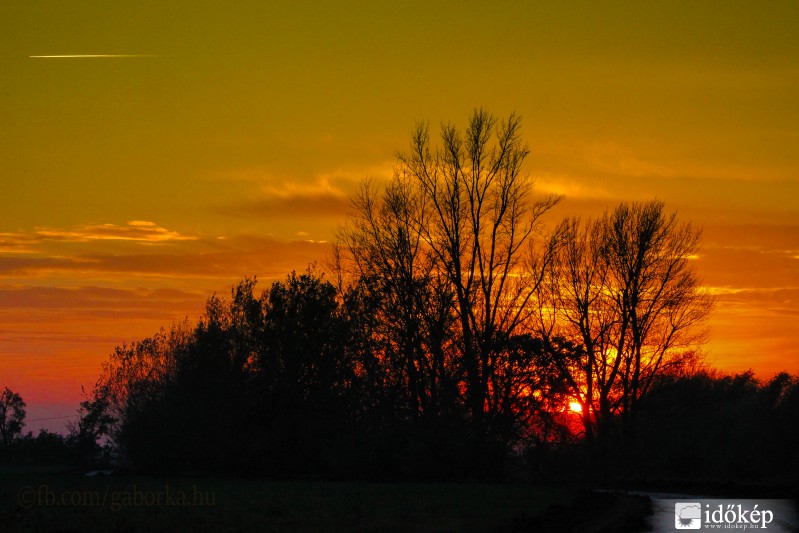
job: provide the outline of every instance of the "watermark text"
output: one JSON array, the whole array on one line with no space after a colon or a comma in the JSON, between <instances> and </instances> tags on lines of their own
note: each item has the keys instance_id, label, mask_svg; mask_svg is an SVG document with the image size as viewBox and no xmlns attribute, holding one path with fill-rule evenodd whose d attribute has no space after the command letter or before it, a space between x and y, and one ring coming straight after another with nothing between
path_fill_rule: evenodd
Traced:
<instances>
[{"instance_id":1,"label":"watermark text","mask_svg":"<svg viewBox=\"0 0 799 533\"><path fill-rule=\"evenodd\" d=\"M107 484L103 490L57 490L46 484L35 486L25 486L20 489L17 496L18 503L22 508L45 507L94 507L101 511L108 510L116 512L124 508L163 507L212 507L216 505L216 492L193 485L189 488L177 488L166 485L160 489L142 488L136 485L128 488L113 487Z\"/></svg>"}]
</instances>

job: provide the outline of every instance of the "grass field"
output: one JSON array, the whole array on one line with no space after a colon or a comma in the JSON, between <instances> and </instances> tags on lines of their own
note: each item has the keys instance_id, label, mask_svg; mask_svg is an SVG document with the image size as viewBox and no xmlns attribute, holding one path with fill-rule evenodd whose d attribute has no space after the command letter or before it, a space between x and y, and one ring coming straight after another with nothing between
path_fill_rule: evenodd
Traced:
<instances>
[{"instance_id":1,"label":"grass field","mask_svg":"<svg viewBox=\"0 0 799 533\"><path fill-rule=\"evenodd\" d=\"M567 504L575 494L571 489L517 484L442 483L419 484L314 482L274 482L232 479L178 478L169 479L126 476L87 476L5 469L0 478L0 532L87 532L100 531L133 532L200 531L204 532L319 531L488 531L506 528L522 517L536 515L552 504Z\"/></svg>"}]
</instances>

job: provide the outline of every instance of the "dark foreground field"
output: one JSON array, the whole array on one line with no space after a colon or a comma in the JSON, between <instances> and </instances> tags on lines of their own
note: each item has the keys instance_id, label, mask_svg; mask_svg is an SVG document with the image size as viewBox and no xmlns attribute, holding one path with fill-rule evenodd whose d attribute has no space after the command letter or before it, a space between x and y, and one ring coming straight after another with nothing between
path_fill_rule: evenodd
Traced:
<instances>
[{"instance_id":1,"label":"dark foreground field","mask_svg":"<svg viewBox=\"0 0 799 533\"><path fill-rule=\"evenodd\" d=\"M587 522L595 525L594 531L617 530L619 523L630 522L628 515L644 514L645 509L615 500L606 495L590 495L581 489L564 487L544 487L527 484L437 483L421 484L310 482L275 482L233 479L183 478L156 478L125 476L105 476L85 477L81 475L5 468L0 479L0 532L89 532L96 531L135 532L200 531L204 532L325 531L556 531L585 530Z\"/></svg>"}]
</instances>

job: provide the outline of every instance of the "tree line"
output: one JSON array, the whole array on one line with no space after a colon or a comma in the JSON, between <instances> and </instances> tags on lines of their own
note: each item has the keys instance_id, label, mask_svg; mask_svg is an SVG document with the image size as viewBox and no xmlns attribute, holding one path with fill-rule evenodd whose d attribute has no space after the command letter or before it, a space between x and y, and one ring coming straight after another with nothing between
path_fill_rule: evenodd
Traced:
<instances>
[{"instance_id":1,"label":"tree line","mask_svg":"<svg viewBox=\"0 0 799 533\"><path fill-rule=\"evenodd\" d=\"M353 213L340 229L329 272L293 273L258 293L256 278L246 278L233 287L229 298L211 297L198 323L183 321L147 339L117 348L107 361L91 397L84 402L77 433L84 436L87 457L100 436L133 468L154 471L216 471L265 474L276 477L423 478L490 477L507 473L513 458L524 457L530 469L543 472L545 452L577 446L587 451L592 463L610 465L616 453L632 456L653 433L655 399L674 381L689 380L701 366L700 349L712 299L702 291L695 260L701 238L701 229L681 221L659 201L623 203L594 219L568 218L546 231L543 220L562 198L537 195L522 165L530 152L521 139L521 119L514 114L503 120L477 109L463 131L444 123L435 142L425 122L413 129L409 149L398 154L394 176L385 186L366 180L352 201Z\"/></svg>"},{"instance_id":2,"label":"tree line","mask_svg":"<svg viewBox=\"0 0 799 533\"><path fill-rule=\"evenodd\" d=\"M88 427L106 424L111 437L132 463L153 468L259 470L280 473L359 472L364 475L487 475L501 471L509 452L578 433L599 453L615 442L634 442L640 407L657 377L695 363L702 325L712 302L701 291L692 259L700 243L700 230L667 212L662 202L624 203L595 219L570 218L545 233L542 219L561 199L554 196L537 196L523 166L529 152L521 137L521 119L514 114L501 121L484 110L476 110L464 131L445 123L436 142L423 122L413 130L409 150L398 154L394 177L383 187L367 180L352 202L353 214L340 230L328 278L312 270L275 283L258 296L255 279L245 279L233 288L229 301L213 296L198 324L181 323L146 340L118 348L107 363L82 423ZM580 404L579 429L567 405Z\"/></svg>"},{"instance_id":3,"label":"tree line","mask_svg":"<svg viewBox=\"0 0 799 533\"><path fill-rule=\"evenodd\" d=\"M781 373L766 381L756 379L751 371L738 374L726 374L703 367L686 373L663 375L656 379L641 410L639 435L634 446L612 448L600 464L588 451L585 439L569 434L551 434L549 441L532 444L514 454L525 462L515 464L516 469L492 475L506 477L510 475L544 481L600 481L661 489L691 485L715 491L745 483L752 492L756 487L799 488L799 378ZM13 429L0 444L0 463L55 465L88 469L113 466L157 473L187 471L188 464L179 458L191 455L202 462L217 457L214 463L198 465L193 471L208 473L221 466L219 457L232 453L233 439L244 437L241 429L229 435L231 442L197 452L183 447L169 434L151 437L158 447L136 450L146 457L161 457L165 448L173 449L172 463L136 461L118 456L121 435L134 429L116 430L114 440L98 443L97 437L109 428L72 425L66 436L41 429L38 435L21 432L25 424L24 402L19 394L10 391L0 397L0 427ZM277 471L260 462L246 464L250 456L224 462L225 473L292 476L387 479L474 476L459 470L443 472L439 463L437 469L422 471L418 465L408 463L403 471L402 462L420 459L400 452L407 449L411 440L423 449L421 459L431 452L424 434L394 420L395 426L372 427L370 432L352 435L338 447L312 449L305 445L302 451L324 454L299 471L296 462ZM326 437L326 442L341 441L345 427ZM86 401L80 410L85 419L98 419L87 411ZM265 442L250 442L244 446L265 450ZM376 469L375 458L381 452L383 461ZM339 466L335 469L319 470L323 464ZM426 458L423 467L441 458ZM226 470L231 464L238 464L238 471ZM296 461L292 451L282 457ZM368 448L382 442L382 449ZM382 437L375 432L391 432ZM364 451L371 455L358 457Z\"/></svg>"}]
</instances>

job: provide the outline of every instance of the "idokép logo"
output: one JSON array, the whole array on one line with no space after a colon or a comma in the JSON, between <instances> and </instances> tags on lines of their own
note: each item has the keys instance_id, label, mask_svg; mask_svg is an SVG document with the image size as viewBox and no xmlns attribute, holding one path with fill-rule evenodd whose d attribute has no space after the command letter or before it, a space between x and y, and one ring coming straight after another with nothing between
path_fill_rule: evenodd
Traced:
<instances>
[{"instance_id":1,"label":"idok\u00e9p logo","mask_svg":"<svg viewBox=\"0 0 799 533\"><path fill-rule=\"evenodd\" d=\"M702 525L702 507L700 502L679 502L675 504L675 528L680 529L701 529Z\"/></svg>"}]
</instances>

